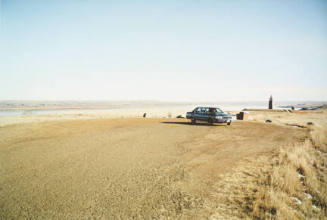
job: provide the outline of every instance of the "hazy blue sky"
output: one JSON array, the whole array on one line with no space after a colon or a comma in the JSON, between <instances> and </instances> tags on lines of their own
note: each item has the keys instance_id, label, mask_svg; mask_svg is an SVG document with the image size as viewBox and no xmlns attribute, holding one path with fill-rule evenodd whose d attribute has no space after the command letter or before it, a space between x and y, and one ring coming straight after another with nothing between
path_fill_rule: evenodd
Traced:
<instances>
[{"instance_id":1,"label":"hazy blue sky","mask_svg":"<svg viewBox=\"0 0 327 220\"><path fill-rule=\"evenodd\" d=\"M145 100L149 99L178 101L265 100L272 94L278 100L327 100L327 0L307 0L279 0L191 1L121 1L79 0L1 0L0 61L0 99L66 99Z\"/></svg>"}]
</instances>

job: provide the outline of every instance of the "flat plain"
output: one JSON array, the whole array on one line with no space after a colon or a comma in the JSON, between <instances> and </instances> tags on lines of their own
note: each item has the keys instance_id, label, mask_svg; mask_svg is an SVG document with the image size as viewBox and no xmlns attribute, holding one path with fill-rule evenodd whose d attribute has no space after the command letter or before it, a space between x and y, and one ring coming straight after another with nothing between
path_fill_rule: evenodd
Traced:
<instances>
[{"instance_id":1,"label":"flat plain","mask_svg":"<svg viewBox=\"0 0 327 220\"><path fill-rule=\"evenodd\" d=\"M210 126L206 124L191 125L186 119L130 118L122 119L104 119L72 120L40 122L8 125L0 128L0 187L0 217L5 218L61 219L92 218L196 218L208 218L213 215L222 195L212 195L218 182L223 181L225 176L231 173L245 161L252 161L261 155L270 154L279 147L303 141L307 136L308 130L300 128L252 121L237 121L230 126L220 125Z\"/></svg>"}]
</instances>

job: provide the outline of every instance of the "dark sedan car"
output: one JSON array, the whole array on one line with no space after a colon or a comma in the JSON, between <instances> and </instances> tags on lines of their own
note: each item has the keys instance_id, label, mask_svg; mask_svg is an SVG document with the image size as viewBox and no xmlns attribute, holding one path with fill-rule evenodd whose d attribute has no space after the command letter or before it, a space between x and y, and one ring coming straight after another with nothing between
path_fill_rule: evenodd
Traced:
<instances>
[{"instance_id":1,"label":"dark sedan car","mask_svg":"<svg viewBox=\"0 0 327 220\"><path fill-rule=\"evenodd\" d=\"M196 107L192 112L188 112L186 113L186 117L187 119L191 119L192 124L195 124L197 120L198 121L204 121L210 123L208 124L219 123L227 123L227 125L230 125L233 120L235 120L235 116L234 115L223 112L220 108L210 107Z\"/></svg>"}]
</instances>

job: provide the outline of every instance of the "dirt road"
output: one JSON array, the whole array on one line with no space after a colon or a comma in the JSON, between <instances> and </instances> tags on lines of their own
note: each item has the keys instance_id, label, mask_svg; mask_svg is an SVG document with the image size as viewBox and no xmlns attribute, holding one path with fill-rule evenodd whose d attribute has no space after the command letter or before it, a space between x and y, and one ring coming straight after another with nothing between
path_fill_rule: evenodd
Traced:
<instances>
[{"instance_id":1,"label":"dirt road","mask_svg":"<svg viewBox=\"0 0 327 220\"><path fill-rule=\"evenodd\" d=\"M48 122L11 125L0 128L0 218L33 218L46 219L51 218L70 219L94 217L101 218L144 218L194 216L199 217L209 215L201 211L206 204L210 203L210 187L244 159L255 160L256 156L270 152L279 146L299 141L307 134L304 129L252 122L238 122L228 126L191 125L183 119L99 119L91 120Z\"/></svg>"}]
</instances>

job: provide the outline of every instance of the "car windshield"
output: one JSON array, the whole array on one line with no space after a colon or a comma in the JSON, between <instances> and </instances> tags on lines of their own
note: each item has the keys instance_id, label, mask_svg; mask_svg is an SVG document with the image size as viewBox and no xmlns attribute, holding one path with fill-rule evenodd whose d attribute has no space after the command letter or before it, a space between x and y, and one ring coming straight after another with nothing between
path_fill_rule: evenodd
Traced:
<instances>
[{"instance_id":1,"label":"car windshield","mask_svg":"<svg viewBox=\"0 0 327 220\"><path fill-rule=\"evenodd\" d=\"M216 111L220 113L224 113L223 112L220 108L216 108Z\"/></svg>"}]
</instances>

